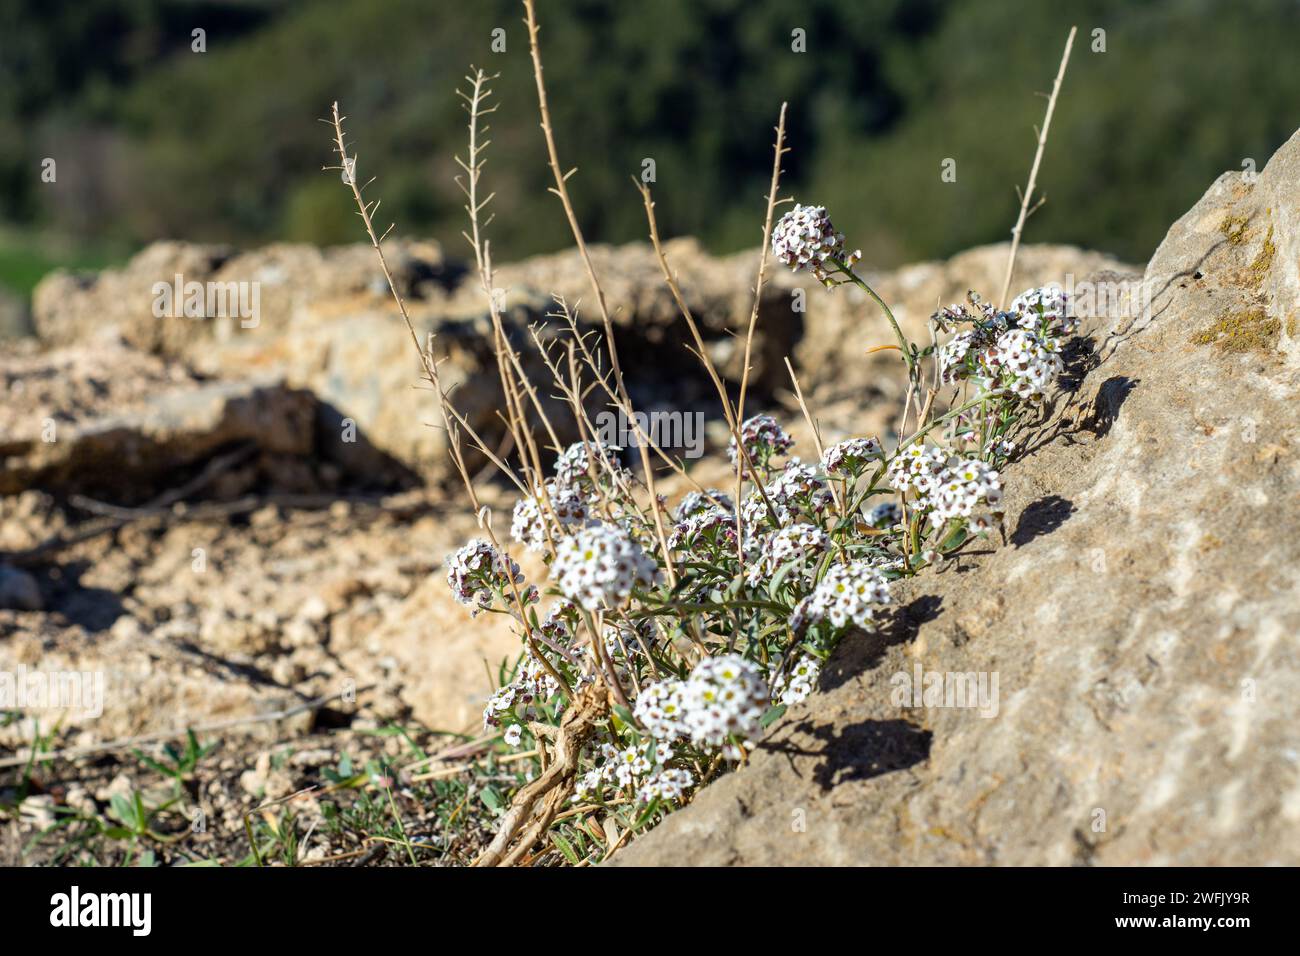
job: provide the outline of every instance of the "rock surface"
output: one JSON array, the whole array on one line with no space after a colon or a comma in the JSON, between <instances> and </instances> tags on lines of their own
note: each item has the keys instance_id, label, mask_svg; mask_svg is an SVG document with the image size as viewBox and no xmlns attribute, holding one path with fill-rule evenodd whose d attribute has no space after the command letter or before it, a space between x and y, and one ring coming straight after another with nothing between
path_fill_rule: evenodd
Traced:
<instances>
[{"instance_id":1,"label":"rock surface","mask_svg":"<svg viewBox=\"0 0 1300 956\"><path fill-rule=\"evenodd\" d=\"M324 249L282 244L237 256L223 248L166 241L145 249L123 268L91 277L54 273L34 293L34 319L42 340L49 345L75 346L112 329L139 350L185 360L202 374L226 378L266 373L313 394L355 422L379 448L435 480L450 477L444 437L432 397L413 390L422 377L409 332L396 313L369 246ZM860 406L899 401L890 355L864 356L867 343L889 341L885 320L860 290L845 288L828 297L813 278L768 268L751 361L751 395L765 404L788 390L785 356L796 363L805 389L823 403L848 399ZM715 412L717 398L700 364L685 347L692 340L648 243L593 247L592 256L610 304L618 349L634 402L641 411ZM491 443L502 438L501 403L486 303L477 276L446 260L433 243L392 243L389 256L421 342L433 335L442 375L462 414ZM738 381L743 361L742 335L749 322L756 263L753 252L715 259L689 238L666 243L666 254L717 366L732 383ZM584 268L573 250L501 266L496 272L507 329L535 384L550 380L535 352L527 329L540 322L559 332L555 295L567 302L585 333L600 327ZM926 321L936 305L1000 280L1008 249L1002 243L873 278L912 335L927 339ZM227 315L201 319L155 314L154 283L175 284L197 282L258 295L256 320ZM1016 288L1119 264L1072 247L1047 246L1022 249ZM552 403L549 413L563 441L576 440L567 411Z\"/></svg>"},{"instance_id":2,"label":"rock surface","mask_svg":"<svg viewBox=\"0 0 1300 956\"><path fill-rule=\"evenodd\" d=\"M1297 133L1252 184L1226 173L1170 231L1145 272L1151 307L1134 316L1107 307L1091 324L1091 350L1074 356L1075 385L1057 402L1022 458L1008 467L1006 542L911 582L889 627L845 641L824 674L822 691L786 715L745 768L710 787L690 806L617 856L620 864L1140 864L1300 864L1300 572L1297 311L1300 259L1300 138ZM896 696L918 672L998 676L997 715Z\"/></svg>"},{"instance_id":3,"label":"rock surface","mask_svg":"<svg viewBox=\"0 0 1300 956\"><path fill-rule=\"evenodd\" d=\"M335 707L370 722L399 720L456 732L477 727L488 688L487 669L518 650L519 642L495 615L473 621L447 589L441 559L476 531L472 517L415 492L374 501L339 501L323 511L281 508L272 503L233 519L204 519L198 506L164 521L142 520L70 547L24 569L0 565L0 670L101 672L104 676L103 713L59 712L64 745L79 746L228 719L245 719L346 690L349 681L357 693L355 707ZM0 499L0 550L21 551L64 529L63 513L46 494L32 491ZM0 749L15 749L32 739L34 723L27 718L0 728ZM313 715L304 713L289 724L269 722L250 731L278 738L310 727ZM36 711L30 717L52 724L55 712Z\"/></svg>"},{"instance_id":4,"label":"rock surface","mask_svg":"<svg viewBox=\"0 0 1300 956\"><path fill-rule=\"evenodd\" d=\"M377 488L409 480L409 471L376 450L356 427L345 433L338 414L306 390L290 388L272 374L224 379L206 379L182 364L123 345L111 331L92 344L10 356L0 366L0 381L9 399L0 411L0 495L36 488L61 493L87 493L115 503L140 503L153 497L159 489L180 486L191 471L220 453L247 444L257 455L243 470L239 488L225 475L222 486L227 497L258 482L286 491L316 491L347 473Z\"/></svg>"}]
</instances>

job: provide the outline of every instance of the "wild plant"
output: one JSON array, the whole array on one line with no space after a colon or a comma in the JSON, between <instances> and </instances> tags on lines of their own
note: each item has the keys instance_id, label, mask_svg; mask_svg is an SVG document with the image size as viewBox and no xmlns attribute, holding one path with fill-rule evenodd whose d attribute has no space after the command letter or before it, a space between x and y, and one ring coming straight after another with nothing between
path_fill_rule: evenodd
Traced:
<instances>
[{"instance_id":1,"label":"wild plant","mask_svg":"<svg viewBox=\"0 0 1300 956\"><path fill-rule=\"evenodd\" d=\"M592 406L609 406L637 422L612 332L611 312L572 205L551 127L533 1L524 0L540 116L554 187L591 286L600 331L584 332L575 309L557 297L552 327L529 329L531 343L574 421L563 430L551 420L499 309L484 213L492 197L481 190L492 78L476 69L461 92L468 115L469 148L459 162L474 259L489 315L512 455L504 456L457 411L431 352L423 348L389 271L364 193L336 103L330 122L341 169L438 401L452 459L483 533L447 558L447 581L456 599L478 613L506 614L522 640L520 661L484 705L483 727L500 748L512 749L529 766L479 863L491 865L565 859L574 864L600 861L674 810L720 774L745 761L768 725L814 692L824 664L847 633L872 630L890 603L892 583L952 557L1001 526L1004 467L1062 369L1062 345L1074 331L1064 295L1053 288L1027 290L1003 307L976 296L933 313L929 346L909 341L888 305L856 270L859 260L822 207L797 205L775 219L785 140L785 106L777 123L772 176L740 382L729 385L714 365L661 244L650 189L639 183L651 242L730 430L731 487L707 488L638 428L637 461L596 439ZM856 284L880 307L892 330L899 353L909 385L897 437L859 436L825 447L791 366L791 381L813 438L806 461L778 418L746 413L750 360L769 250L776 261L796 271L808 270L828 288ZM462 443L465 439L520 492L508 528L514 547L537 553L547 570L546 580L528 581L477 495ZM674 504L661 494L656 479L672 473L690 490Z\"/></svg>"}]
</instances>

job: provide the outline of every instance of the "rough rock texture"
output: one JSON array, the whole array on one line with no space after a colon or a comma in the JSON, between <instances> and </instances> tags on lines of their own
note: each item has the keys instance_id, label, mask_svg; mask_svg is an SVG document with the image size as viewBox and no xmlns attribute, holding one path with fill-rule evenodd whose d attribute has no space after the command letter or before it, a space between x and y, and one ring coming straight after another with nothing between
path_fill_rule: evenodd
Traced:
<instances>
[{"instance_id":1,"label":"rough rock texture","mask_svg":"<svg viewBox=\"0 0 1300 956\"><path fill-rule=\"evenodd\" d=\"M476 729L488 687L485 659L493 668L520 645L497 615L472 620L447 589L441 558L475 533L473 518L416 492L377 501L337 501L326 510L290 510L268 504L238 520L203 520L197 508L163 522L144 520L66 549L41 564L18 570L0 564L0 670L102 671L105 679L104 713L59 712L64 745L77 746L226 719L250 718L355 686L356 707L336 707L371 722L401 720L443 730ZM63 513L47 495L33 491L0 499L0 551L28 549L63 528ZM0 728L0 751L32 740L34 723L25 719ZM291 722L251 727L252 732L281 737L311 726L311 714ZM54 712L35 712L47 732Z\"/></svg>"},{"instance_id":2,"label":"rough rock texture","mask_svg":"<svg viewBox=\"0 0 1300 956\"><path fill-rule=\"evenodd\" d=\"M422 378L409 332L396 314L371 248L360 245L326 250L282 244L237 256L223 248L168 242L148 247L122 269L88 277L57 273L43 281L34 294L34 321L44 343L78 345L110 328L138 349L184 359L204 374L229 378L263 373L280 377L291 387L309 390L365 431L379 448L435 479L449 474L444 431L429 426L438 418L432 396L412 390ZM797 361L807 389L822 403L849 398L860 404L899 400L889 354L865 357L866 345L890 340L886 321L858 289L844 288L829 297L810 276L772 270L762 298L752 358L751 396L765 404L788 385L784 357ZM591 249L613 316L616 340L634 402L642 411L716 411L716 397L699 362L684 347L691 339L649 244ZM392 243L389 256L421 342L433 335L444 381L468 421L490 442L501 438L500 397L486 305L477 275L447 260L433 243ZM738 381L743 361L741 338L750 316L756 257L751 251L718 260L687 238L667 243L666 253L716 364L731 381ZM536 356L527 329L557 310L553 295L564 298L584 330L597 329L599 318L578 253L569 251L499 267L495 275L509 332L535 383L550 377ZM877 278L910 333L926 338L925 321L936 304L1000 282L1006 245L971 250L946 263L924 263ZM203 319L154 315L154 282L174 284L178 274L183 280L258 291L256 324L229 315ZM1116 264L1102 255L1051 245L1023 249L1016 288ZM553 405L550 414L564 441L576 439L567 412Z\"/></svg>"},{"instance_id":3,"label":"rough rock texture","mask_svg":"<svg viewBox=\"0 0 1300 956\"><path fill-rule=\"evenodd\" d=\"M1297 133L1252 184L1228 173L1171 230L1145 272L1152 306L1138 317L1107 313L1093 322L1092 350L1073 359L1077 384L1061 398L1021 460L1008 467L1007 542L913 581L889 627L845 641L827 671L822 692L790 712L755 753L750 766L710 787L696 802L617 857L622 864L1300 864L1300 571L1297 316L1300 258L1300 138ZM893 677L928 672L999 675L997 716L896 700Z\"/></svg>"},{"instance_id":4,"label":"rough rock texture","mask_svg":"<svg viewBox=\"0 0 1300 956\"><path fill-rule=\"evenodd\" d=\"M0 494L14 494L33 487L61 493L80 492L101 496L114 503L138 503L152 498L158 489L181 485L191 470L244 443L259 454L242 472L245 487L258 481L285 491L316 491L348 472L375 487L401 483L408 471L377 451L355 427L345 436L338 413L306 390L289 388L271 374L220 380L206 379L181 364L125 346L110 331L91 344L9 356L0 367L0 381L9 400L0 411ZM227 496L239 491L226 476L222 486Z\"/></svg>"}]
</instances>

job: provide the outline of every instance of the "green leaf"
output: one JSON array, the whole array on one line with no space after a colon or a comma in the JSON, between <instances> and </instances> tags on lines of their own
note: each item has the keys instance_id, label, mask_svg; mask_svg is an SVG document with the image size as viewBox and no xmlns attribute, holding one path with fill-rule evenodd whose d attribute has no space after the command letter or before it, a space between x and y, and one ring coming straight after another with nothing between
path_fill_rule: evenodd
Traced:
<instances>
[{"instance_id":1,"label":"green leaf","mask_svg":"<svg viewBox=\"0 0 1300 956\"><path fill-rule=\"evenodd\" d=\"M656 797L650 803L632 826L632 830L637 830L644 826L653 816L657 811L660 805L660 798Z\"/></svg>"},{"instance_id":2,"label":"green leaf","mask_svg":"<svg viewBox=\"0 0 1300 956\"><path fill-rule=\"evenodd\" d=\"M804 559L802 557L793 559L781 566L773 576L768 586L768 594L775 598L786 579L795 568L802 565Z\"/></svg>"},{"instance_id":3,"label":"green leaf","mask_svg":"<svg viewBox=\"0 0 1300 956\"><path fill-rule=\"evenodd\" d=\"M577 866L581 864L581 859L568 841L557 833L552 832L551 837L552 841L555 845L571 864Z\"/></svg>"},{"instance_id":4,"label":"green leaf","mask_svg":"<svg viewBox=\"0 0 1300 956\"><path fill-rule=\"evenodd\" d=\"M138 750L134 750L135 755L140 762L150 769L166 777L173 777L177 776L177 772L175 768L169 767L150 757Z\"/></svg>"},{"instance_id":5,"label":"green leaf","mask_svg":"<svg viewBox=\"0 0 1300 956\"><path fill-rule=\"evenodd\" d=\"M134 813L131 802L122 794L114 794L111 798L110 803L110 807L114 817L126 826L131 826L133 821Z\"/></svg>"},{"instance_id":6,"label":"green leaf","mask_svg":"<svg viewBox=\"0 0 1300 956\"><path fill-rule=\"evenodd\" d=\"M787 709L786 705L782 704L778 704L771 707L763 716L760 721L761 727L767 727L784 715Z\"/></svg>"}]
</instances>

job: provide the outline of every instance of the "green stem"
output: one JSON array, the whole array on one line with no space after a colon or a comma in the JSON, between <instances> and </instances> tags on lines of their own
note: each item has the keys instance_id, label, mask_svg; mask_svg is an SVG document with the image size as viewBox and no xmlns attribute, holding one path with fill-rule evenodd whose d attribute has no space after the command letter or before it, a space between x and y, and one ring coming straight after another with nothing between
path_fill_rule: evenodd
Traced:
<instances>
[{"instance_id":1,"label":"green stem","mask_svg":"<svg viewBox=\"0 0 1300 956\"><path fill-rule=\"evenodd\" d=\"M908 438L900 442L895 452L895 456L905 448L926 435L930 431L936 427L947 422L957 415L984 403L989 399L999 397L1006 394L1006 389L998 389L983 394L979 397L947 412L919 429Z\"/></svg>"},{"instance_id":2,"label":"green stem","mask_svg":"<svg viewBox=\"0 0 1300 956\"><path fill-rule=\"evenodd\" d=\"M860 277L840 260L832 259L831 261L842 274L864 291L879 305L887 318L896 336L899 346L908 369L910 378L915 376L915 358L912 347L904 335L892 311L888 305L865 280Z\"/></svg>"}]
</instances>

